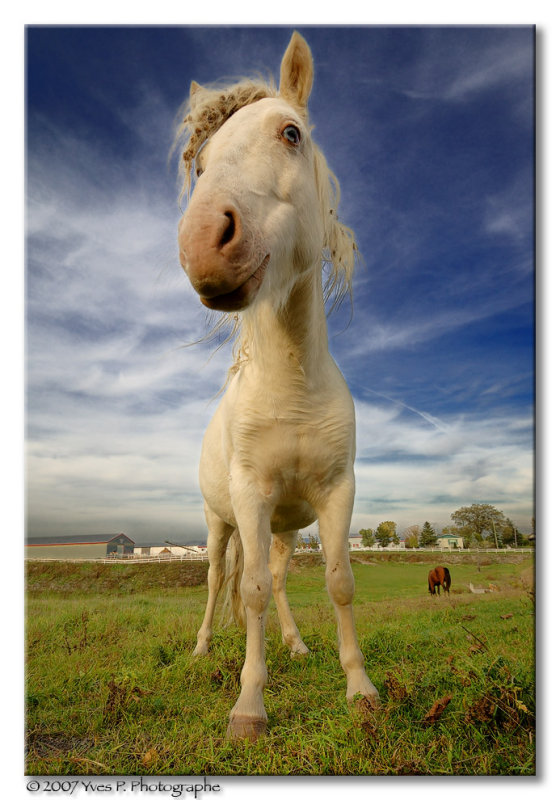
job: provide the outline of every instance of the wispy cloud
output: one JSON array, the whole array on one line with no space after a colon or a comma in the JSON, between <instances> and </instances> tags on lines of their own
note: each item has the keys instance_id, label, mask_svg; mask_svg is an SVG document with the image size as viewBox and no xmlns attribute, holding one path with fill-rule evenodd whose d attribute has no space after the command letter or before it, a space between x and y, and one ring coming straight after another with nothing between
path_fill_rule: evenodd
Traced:
<instances>
[{"instance_id":1,"label":"wispy cloud","mask_svg":"<svg viewBox=\"0 0 560 800\"><path fill-rule=\"evenodd\" d=\"M531 497L526 490L532 478L533 421L531 417L511 417L479 418L471 416L442 420L418 409L412 409L397 401L381 407L357 402L358 441L356 522L369 520L368 528L387 518L397 518L401 526L424 522L423 515L440 525L451 524L450 516L458 507L476 502L488 502L502 508L507 515L524 519L526 525L532 513Z\"/></svg>"},{"instance_id":2,"label":"wispy cloud","mask_svg":"<svg viewBox=\"0 0 560 800\"><path fill-rule=\"evenodd\" d=\"M78 158L76 170L59 170L57 160L31 157L29 165L28 256L27 348L28 438L27 463L30 531L76 532L128 526L135 534L157 536L160 530L204 539L204 527L196 467L201 431L210 418L212 400L224 380L227 352L211 357L213 345L186 346L204 335L206 317L177 262L173 210L157 197L139 199L126 181L109 199L102 191L90 191L88 204L71 202L86 184ZM90 148L87 172L108 167L103 155ZM73 148L65 136L62 152L80 151L80 142Z\"/></svg>"}]
</instances>

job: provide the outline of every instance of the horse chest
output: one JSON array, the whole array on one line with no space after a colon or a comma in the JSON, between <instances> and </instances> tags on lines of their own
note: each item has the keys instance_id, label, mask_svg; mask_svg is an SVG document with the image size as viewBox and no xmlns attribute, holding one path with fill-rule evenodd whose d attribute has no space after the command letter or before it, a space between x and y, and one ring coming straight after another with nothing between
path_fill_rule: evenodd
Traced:
<instances>
[{"instance_id":1,"label":"horse chest","mask_svg":"<svg viewBox=\"0 0 560 800\"><path fill-rule=\"evenodd\" d=\"M304 497L326 485L331 485L337 474L346 470L353 457L353 427L339 419L334 419L328 414L314 419L307 415L282 416L271 418L242 418L236 421L231 433L231 454L234 459L253 473L270 491L282 495L294 495Z\"/></svg>"}]
</instances>

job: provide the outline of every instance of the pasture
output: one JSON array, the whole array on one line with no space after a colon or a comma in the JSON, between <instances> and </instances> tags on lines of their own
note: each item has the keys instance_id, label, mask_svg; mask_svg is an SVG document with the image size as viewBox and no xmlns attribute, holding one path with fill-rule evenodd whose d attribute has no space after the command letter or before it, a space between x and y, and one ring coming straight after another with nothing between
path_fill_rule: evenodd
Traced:
<instances>
[{"instance_id":1,"label":"pasture","mask_svg":"<svg viewBox=\"0 0 560 800\"><path fill-rule=\"evenodd\" d=\"M217 625L210 655L196 659L191 656L206 602L206 564L195 563L139 565L70 564L62 562L27 564L26 679L27 774L42 775L529 775L535 773L535 698L533 554L465 556L362 554L351 558L356 581L355 609L357 634L370 677L381 692L382 707L374 711L365 700L349 711L344 696L345 677L338 659L334 613L326 591L321 555L294 557L286 589L300 632L311 653L294 659L282 642L274 603L270 606L265 649L269 676L264 696L269 714L269 732L254 744L225 739L228 712L238 693L245 648L243 632ZM429 596L427 574L436 563L446 563L452 573L451 595ZM470 594L468 583L496 590Z\"/></svg>"}]
</instances>

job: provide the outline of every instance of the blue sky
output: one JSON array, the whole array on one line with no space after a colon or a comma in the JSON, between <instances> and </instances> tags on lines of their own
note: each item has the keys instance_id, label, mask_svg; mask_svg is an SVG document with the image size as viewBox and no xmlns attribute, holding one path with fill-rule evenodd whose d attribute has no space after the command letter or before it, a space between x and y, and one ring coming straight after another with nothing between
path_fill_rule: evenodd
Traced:
<instances>
[{"instance_id":1,"label":"blue sky","mask_svg":"<svg viewBox=\"0 0 560 800\"><path fill-rule=\"evenodd\" d=\"M534 292L533 213L533 29L529 27L300 27L315 56L315 83L309 107L315 135L342 187L341 218L355 230L363 260L355 275L353 311L347 304L330 317L331 348L354 394L358 425L357 491L353 530L395 519L399 530L429 520L440 529L459 506L490 502L527 531L533 514ZM27 524L29 534L123 531L137 541L166 538L203 542L205 533L196 473L201 439L230 360L227 346L212 357L212 344L184 347L207 331L208 318L179 266L175 242L179 217L175 160L168 164L175 116L193 78L202 83L241 74L270 73L276 76L292 27L220 27L27 28L26 235Z\"/></svg>"}]
</instances>

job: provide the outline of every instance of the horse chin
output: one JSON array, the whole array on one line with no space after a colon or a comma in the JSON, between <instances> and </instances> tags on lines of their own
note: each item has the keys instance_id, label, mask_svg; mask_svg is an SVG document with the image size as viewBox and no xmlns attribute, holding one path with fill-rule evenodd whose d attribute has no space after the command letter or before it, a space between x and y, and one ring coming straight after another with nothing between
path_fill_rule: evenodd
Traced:
<instances>
[{"instance_id":1,"label":"horse chin","mask_svg":"<svg viewBox=\"0 0 560 800\"><path fill-rule=\"evenodd\" d=\"M215 310L227 312L239 311L247 307L252 303L258 292L262 283L267 266L271 255L267 255L256 270L240 285L232 291L212 297L200 297L202 304L211 310Z\"/></svg>"}]
</instances>

